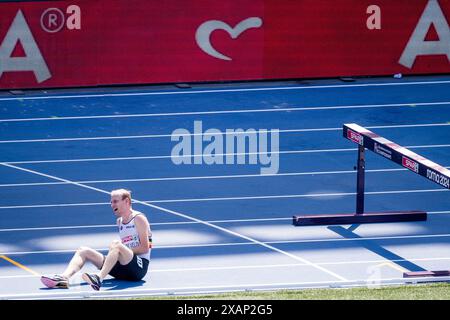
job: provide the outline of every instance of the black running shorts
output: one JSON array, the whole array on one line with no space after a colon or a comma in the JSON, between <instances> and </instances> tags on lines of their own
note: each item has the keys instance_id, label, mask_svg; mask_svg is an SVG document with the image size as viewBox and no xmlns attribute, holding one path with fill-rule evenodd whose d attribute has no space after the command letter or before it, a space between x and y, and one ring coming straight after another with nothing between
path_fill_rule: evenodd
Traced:
<instances>
[{"instance_id":1,"label":"black running shorts","mask_svg":"<svg viewBox=\"0 0 450 320\"><path fill-rule=\"evenodd\" d=\"M141 258L134 254L132 260L126 265L121 265L118 261L113 268L108 274L119 280L137 281L141 280L146 274L148 269L149 262L147 259Z\"/></svg>"}]
</instances>

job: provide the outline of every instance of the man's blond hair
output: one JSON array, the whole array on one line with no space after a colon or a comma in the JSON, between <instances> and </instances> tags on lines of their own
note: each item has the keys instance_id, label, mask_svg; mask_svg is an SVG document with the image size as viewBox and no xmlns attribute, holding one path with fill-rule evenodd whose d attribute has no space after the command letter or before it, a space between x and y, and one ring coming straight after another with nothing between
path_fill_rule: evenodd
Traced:
<instances>
[{"instance_id":1,"label":"man's blond hair","mask_svg":"<svg viewBox=\"0 0 450 320\"><path fill-rule=\"evenodd\" d=\"M130 190L122 189L117 189L112 191L111 192L111 197L116 196L121 196L121 198L122 200L127 199L129 199L130 205L132 200L131 197L131 192Z\"/></svg>"}]
</instances>

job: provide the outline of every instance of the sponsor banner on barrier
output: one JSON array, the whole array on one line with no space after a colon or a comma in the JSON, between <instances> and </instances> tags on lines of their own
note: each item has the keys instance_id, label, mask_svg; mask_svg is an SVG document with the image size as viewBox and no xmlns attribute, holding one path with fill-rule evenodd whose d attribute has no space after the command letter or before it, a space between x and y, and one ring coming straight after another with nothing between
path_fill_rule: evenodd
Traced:
<instances>
[{"instance_id":1,"label":"sponsor banner on barrier","mask_svg":"<svg viewBox=\"0 0 450 320\"><path fill-rule=\"evenodd\" d=\"M432 181L439 184L444 187L448 189L450 189L450 177L444 175L434 170L427 168L426 175L427 178Z\"/></svg>"},{"instance_id":2,"label":"sponsor banner on barrier","mask_svg":"<svg viewBox=\"0 0 450 320\"><path fill-rule=\"evenodd\" d=\"M386 158L392 160L392 151L380 144L375 142L374 145L374 152L381 155Z\"/></svg>"},{"instance_id":3,"label":"sponsor banner on barrier","mask_svg":"<svg viewBox=\"0 0 450 320\"><path fill-rule=\"evenodd\" d=\"M419 164L415 161L405 156L402 156L402 165L406 168L417 173L419 173Z\"/></svg>"},{"instance_id":4,"label":"sponsor banner on barrier","mask_svg":"<svg viewBox=\"0 0 450 320\"><path fill-rule=\"evenodd\" d=\"M349 129L347 131L347 138L352 141L362 146L364 145L364 139L362 135L353 131Z\"/></svg>"},{"instance_id":5,"label":"sponsor banner on barrier","mask_svg":"<svg viewBox=\"0 0 450 320\"><path fill-rule=\"evenodd\" d=\"M54 87L117 84L271 79L370 75L450 73L450 0L378 0L375 4L370 0L303 1L273 0L193 1L99 0L17 2L0 3L0 88Z\"/></svg>"}]
</instances>

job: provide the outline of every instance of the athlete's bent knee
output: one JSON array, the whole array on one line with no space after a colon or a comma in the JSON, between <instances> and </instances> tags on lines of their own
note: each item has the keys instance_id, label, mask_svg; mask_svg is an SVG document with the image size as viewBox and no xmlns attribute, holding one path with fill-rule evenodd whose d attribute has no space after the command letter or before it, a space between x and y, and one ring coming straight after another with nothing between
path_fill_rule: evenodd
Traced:
<instances>
[{"instance_id":1,"label":"athlete's bent knee","mask_svg":"<svg viewBox=\"0 0 450 320\"><path fill-rule=\"evenodd\" d=\"M122 241L117 240L113 240L110 245L110 248L108 249L113 250L118 250L120 248L121 242Z\"/></svg>"},{"instance_id":2,"label":"athlete's bent knee","mask_svg":"<svg viewBox=\"0 0 450 320\"><path fill-rule=\"evenodd\" d=\"M83 256L85 256L91 249L88 247L82 246L78 248L76 252L80 255Z\"/></svg>"}]
</instances>

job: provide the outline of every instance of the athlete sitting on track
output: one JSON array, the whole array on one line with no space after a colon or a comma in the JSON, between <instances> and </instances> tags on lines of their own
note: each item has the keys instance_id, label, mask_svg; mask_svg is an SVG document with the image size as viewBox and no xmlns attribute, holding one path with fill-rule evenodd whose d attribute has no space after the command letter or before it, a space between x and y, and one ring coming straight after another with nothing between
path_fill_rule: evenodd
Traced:
<instances>
[{"instance_id":1,"label":"athlete sitting on track","mask_svg":"<svg viewBox=\"0 0 450 320\"><path fill-rule=\"evenodd\" d=\"M87 247L80 247L73 257L65 271L61 274L50 277L42 276L41 280L43 284L50 288L69 288L69 279L82 268L87 261L93 263L100 271L96 274L83 273L82 278L91 285L94 290L99 290L103 280L108 274L117 279L132 281L139 281L146 275L148 268L152 243L151 240L151 231L149 223L145 215L140 212L133 210L131 206L131 192L124 189L120 189L111 191L111 206L115 214L118 218L117 223L121 240L112 240L107 257L95 250Z\"/></svg>"}]
</instances>

